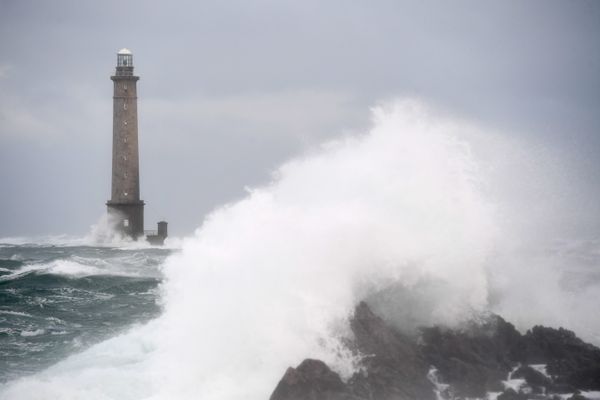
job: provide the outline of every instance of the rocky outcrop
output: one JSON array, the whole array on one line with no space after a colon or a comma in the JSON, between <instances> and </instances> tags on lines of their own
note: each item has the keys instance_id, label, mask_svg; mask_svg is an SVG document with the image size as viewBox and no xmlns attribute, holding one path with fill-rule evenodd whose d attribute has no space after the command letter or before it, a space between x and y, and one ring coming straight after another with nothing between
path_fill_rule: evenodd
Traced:
<instances>
[{"instance_id":1,"label":"rocky outcrop","mask_svg":"<svg viewBox=\"0 0 600 400\"><path fill-rule=\"evenodd\" d=\"M584 390L600 391L600 349L579 339L574 332L561 328L555 329L539 326L535 326L524 335L522 350L523 357L522 362L536 364L547 364L547 371L560 384Z\"/></svg>"},{"instance_id":2,"label":"rocky outcrop","mask_svg":"<svg viewBox=\"0 0 600 400\"><path fill-rule=\"evenodd\" d=\"M495 392L504 390L501 381L506 378L513 365L518 362L518 349L521 336L514 326L504 321L501 317L492 315L481 324L472 324L459 331L436 327L422 328L422 352L426 357L430 365L434 365L438 369L443 381L451 384L455 392L467 397L482 397L488 392Z\"/></svg>"},{"instance_id":3,"label":"rocky outcrop","mask_svg":"<svg viewBox=\"0 0 600 400\"><path fill-rule=\"evenodd\" d=\"M349 382L350 390L362 399L418 399L423 400L434 399L433 385L427 378L429 363L415 344L414 338L405 335L392 328L370 310L365 302L358 304L350 324L354 337L351 345L353 350L364 355L363 362L364 373L356 374Z\"/></svg>"},{"instance_id":4,"label":"rocky outcrop","mask_svg":"<svg viewBox=\"0 0 600 400\"><path fill-rule=\"evenodd\" d=\"M352 395L347 385L341 379L338 374L334 372L324 363L318 360L306 359L296 368L288 368L272 395L270 399L304 400L358 400L358 398Z\"/></svg>"},{"instance_id":5,"label":"rocky outcrop","mask_svg":"<svg viewBox=\"0 0 600 400\"><path fill-rule=\"evenodd\" d=\"M535 369L531 367L526 365L518 368L511 374L510 378L515 379L523 379L531 389L532 392L536 394L541 394L546 392L548 388L551 388L553 384L552 379Z\"/></svg>"},{"instance_id":6,"label":"rocky outcrop","mask_svg":"<svg viewBox=\"0 0 600 400\"><path fill-rule=\"evenodd\" d=\"M386 400L405 399L434 400L433 384L427 379L429 364L416 346L413 338L404 335L392 328L370 310L366 303L362 303L357 306L351 322L351 328L355 336L347 345L354 351L363 355L362 370L354 375L345 383L321 361L313 360L305 360L296 368L289 368L271 396L271 400Z\"/></svg>"},{"instance_id":7,"label":"rocky outcrop","mask_svg":"<svg viewBox=\"0 0 600 400\"><path fill-rule=\"evenodd\" d=\"M600 390L600 349L581 341L574 333L561 328L555 329L536 326L522 336L514 326L495 314L479 322L455 330L439 327L422 328L419 335L407 335L394 328L372 312L366 303L359 303L350 324L354 337L348 340L348 348L362 356L362 369L345 382L320 360L305 360L296 368L288 368L269 400L416 400L483 398L489 393L498 393L498 400L527 399L555 399L559 393L575 399L585 398L585 391Z\"/></svg>"}]
</instances>

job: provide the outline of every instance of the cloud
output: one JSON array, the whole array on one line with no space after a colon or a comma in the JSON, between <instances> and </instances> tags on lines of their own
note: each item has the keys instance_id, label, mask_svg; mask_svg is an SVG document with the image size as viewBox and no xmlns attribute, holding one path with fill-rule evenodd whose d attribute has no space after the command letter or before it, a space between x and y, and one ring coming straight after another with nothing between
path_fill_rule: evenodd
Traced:
<instances>
[{"instance_id":1,"label":"cloud","mask_svg":"<svg viewBox=\"0 0 600 400\"><path fill-rule=\"evenodd\" d=\"M12 66L8 64L0 64L0 79L5 79L9 76L9 72L12 68Z\"/></svg>"},{"instance_id":2,"label":"cloud","mask_svg":"<svg viewBox=\"0 0 600 400\"><path fill-rule=\"evenodd\" d=\"M48 115L41 115L37 109L37 113L25 106L10 104L0 98L0 138L3 137L35 138L41 135L48 136L54 136L60 131L53 121L49 120Z\"/></svg>"},{"instance_id":3,"label":"cloud","mask_svg":"<svg viewBox=\"0 0 600 400\"><path fill-rule=\"evenodd\" d=\"M225 129L250 132L265 137L284 137L288 140L314 142L338 133L345 128L348 129L364 123L364 108L358 107L356 98L352 93L310 89L271 92L249 93L215 96L203 96L175 99L156 98L142 99L139 106L140 117L147 121L140 123L148 125L148 129L168 131L175 136L183 136L196 135L204 130L221 130Z\"/></svg>"},{"instance_id":4,"label":"cloud","mask_svg":"<svg viewBox=\"0 0 600 400\"><path fill-rule=\"evenodd\" d=\"M88 86L68 85L61 90L62 96L58 98L46 97L42 98L25 93L21 94L14 88L10 87L0 94L0 138L6 137L18 138L22 140L34 140L38 141L71 139L75 137L81 137L84 132L87 140L99 138L102 134L101 129L104 121L104 130L110 132L112 124L111 119L110 100L104 100L95 96L93 90Z\"/></svg>"}]
</instances>

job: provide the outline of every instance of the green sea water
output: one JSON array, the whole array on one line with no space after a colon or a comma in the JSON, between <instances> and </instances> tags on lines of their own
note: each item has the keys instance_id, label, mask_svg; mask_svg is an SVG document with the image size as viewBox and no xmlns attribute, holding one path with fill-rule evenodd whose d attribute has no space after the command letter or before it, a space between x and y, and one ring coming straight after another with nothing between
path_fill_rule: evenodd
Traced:
<instances>
[{"instance_id":1,"label":"green sea water","mask_svg":"<svg viewBox=\"0 0 600 400\"><path fill-rule=\"evenodd\" d=\"M173 250L154 248L120 248L21 243L17 244L0 243L0 382L4 382L39 371L71 354L81 351L136 324L144 323L160 314L160 307L157 301L161 276L160 265Z\"/></svg>"}]
</instances>

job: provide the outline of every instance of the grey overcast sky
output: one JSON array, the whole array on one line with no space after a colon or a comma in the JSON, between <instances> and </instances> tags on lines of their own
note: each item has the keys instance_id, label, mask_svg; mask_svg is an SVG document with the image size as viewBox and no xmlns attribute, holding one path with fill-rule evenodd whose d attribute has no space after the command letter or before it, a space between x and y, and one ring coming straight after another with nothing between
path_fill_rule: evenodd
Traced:
<instances>
[{"instance_id":1,"label":"grey overcast sky","mask_svg":"<svg viewBox=\"0 0 600 400\"><path fill-rule=\"evenodd\" d=\"M117 51L124 46L133 51L138 82L142 196L146 201L146 228L166 217L174 234L190 234L212 208L243 196L245 187L268 181L270 171L290 157L344 132L359 132L369 124L369 107L383 100L403 96L418 96L436 107L532 143L544 144L563 160L569 185L556 190L567 191L574 217L587 233L599 232L600 152L600 1L567 0L563 1L422 1L158 1L0 0L0 237L49 234L84 234L103 212L110 193L112 122L112 81Z\"/></svg>"}]
</instances>

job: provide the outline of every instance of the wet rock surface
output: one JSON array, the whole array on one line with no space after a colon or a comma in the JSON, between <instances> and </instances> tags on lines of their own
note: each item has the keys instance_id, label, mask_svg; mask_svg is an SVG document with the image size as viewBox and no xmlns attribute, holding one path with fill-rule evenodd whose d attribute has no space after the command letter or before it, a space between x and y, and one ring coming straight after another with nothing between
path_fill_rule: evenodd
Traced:
<instances>
[{"instance_id":1,"label":"wet rock surface","mask_svg":"<svg viewBox=\"0 0 600 400\"><path fill-rule=\"evenodd\" d=\"M347 400L360 399L357 397L353 396L347 385L341 379L338 374L332 371L326 364L319 360L306 359L296 368L289 367L270 398L274 399L303 400Z\"/></svg>"},{"instance_id":2,"label":"wet rock surface","mask_svg":"<svg viewBox=\"0 0 600 400\"><path fill-rule=\"evenodd\" d=\"M362 302L357 307L350 323L354 337L348 340L348 347L362 357L361 370L345 382L322 361L306 359L297 368L288 368L269 400L374 400L495 398L499 400L550 399L569 398L576 400L588 398L600 398L600 384L600 349L581 340L572 331L537 326L522 335L508 322L496 315L490 315L459 330L437 327L422 328L417 336L404 334L373 313L366 303Z\"/></svg>"}]
</instances>

